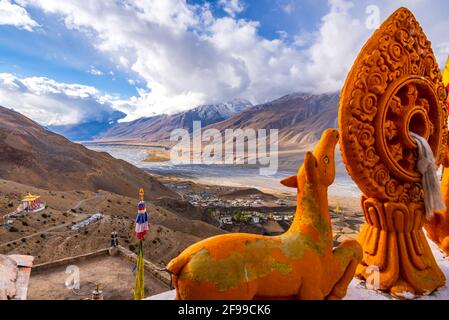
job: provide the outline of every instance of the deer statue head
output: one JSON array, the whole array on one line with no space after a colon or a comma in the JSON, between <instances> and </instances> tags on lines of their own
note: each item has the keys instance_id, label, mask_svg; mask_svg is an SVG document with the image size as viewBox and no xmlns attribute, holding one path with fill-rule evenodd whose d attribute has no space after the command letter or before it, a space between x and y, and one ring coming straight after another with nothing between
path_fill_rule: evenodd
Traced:
<instances>
[{"instance_id":1,"label":"deer statue head","mask_svg":"<svg viewBox=\"0 0 449 320\"><path fill-rule=\"evenodd\" d=\"M339 140L339 134L337 130L333 129L328 129L323 134L319 143L313 152L308 152L305 157L304 163L299 170L296 176L289 177L281 181L282 184L291 188L298 188L298 190L306 183L313 184L317 186L328 187L335 181L335 147Z\"/></svg>"}]
</instances>

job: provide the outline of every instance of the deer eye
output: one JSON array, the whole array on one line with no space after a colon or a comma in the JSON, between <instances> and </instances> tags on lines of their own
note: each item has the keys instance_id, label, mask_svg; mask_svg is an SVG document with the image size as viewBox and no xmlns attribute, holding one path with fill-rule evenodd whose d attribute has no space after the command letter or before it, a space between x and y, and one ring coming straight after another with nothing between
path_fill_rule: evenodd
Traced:
<instances>
[{"instance_id":1,"label":"deer eye","mask_svg":"<svg viewBox=\"0 0 449 320\"><path fill-rule=\"evenodd\" d=\"M323 161L326 165L330 163L330 161L328 156L325 156L323 159Z\"/></svg>"}]
</instances>

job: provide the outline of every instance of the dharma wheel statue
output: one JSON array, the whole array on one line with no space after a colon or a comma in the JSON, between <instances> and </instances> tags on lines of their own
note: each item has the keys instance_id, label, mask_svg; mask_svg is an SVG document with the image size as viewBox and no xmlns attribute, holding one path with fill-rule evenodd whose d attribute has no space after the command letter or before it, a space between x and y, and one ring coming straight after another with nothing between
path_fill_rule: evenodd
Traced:
<instances>
[{"instance_id":1,"label":"dharma wheel statue","mask_svg":"<svg viewBox=\"0 0 449 320\"><path fill-rule=\"evenodd\" d=\"M445 284L445 278L435 261L423 230L426 219L422 175L417 171L418 145L411 136L411 132L427 139L439 166L443 158L447 137L447 116L446 93L442 81L441 73L433 53L430 43L413 14L407 8L400 8L384 22L362 49L348 76L342 92L339 112L340 142L343 159L350 175L364 194L361 201L366 221L358 238L364 250L363 259L357 270L357 276L363 279L376 281L376 270L379 289L400 297L407 292L417 295L430 293Z\"/></svg>"}]
</instances>

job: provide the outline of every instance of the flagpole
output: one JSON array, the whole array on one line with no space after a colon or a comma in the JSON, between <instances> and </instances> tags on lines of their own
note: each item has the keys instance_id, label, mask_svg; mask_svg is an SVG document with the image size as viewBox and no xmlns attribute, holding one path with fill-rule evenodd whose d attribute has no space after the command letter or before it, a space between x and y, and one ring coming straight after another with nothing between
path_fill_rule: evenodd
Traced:
<instances>
[{"instance_id":1,"label":"flagpole","mask_svg":"<svg viewBox=\"0 0 449 320\"><path fill-rule=\"evenodd\" d=\"M137 260L136 273L136 284L134 292L134 300L140 300L144 299L145 292L144 289L145 285L144 280L144 272L143 249L143 239L148 229L148 218L144 201L144 190L142 187L139 191L139 195L140 201L138 205L138 214L136 220L136 235L139 240L139 247Z\"/></svg>"},{"instance_id":2,"label":"flagpole","mask_svg":"<svg viewBox=\"0 0 449 320\"><path fill-rule=\"evenodd\" d=\"M139 250L142 254L142 260L143 258L143 237L142 237L139 242ZM142 187L139 191L139 193L140 201L143 202L144 200L144 190Z\"/></svg>"}]
</instances>

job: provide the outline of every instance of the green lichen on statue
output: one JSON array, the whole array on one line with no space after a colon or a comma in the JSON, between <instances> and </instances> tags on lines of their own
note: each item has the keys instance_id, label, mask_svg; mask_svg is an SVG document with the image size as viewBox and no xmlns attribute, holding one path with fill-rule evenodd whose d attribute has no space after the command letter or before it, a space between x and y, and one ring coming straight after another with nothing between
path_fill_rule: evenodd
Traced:
<instances>
[{"instance_id":1,"label":"green lichen on statue","mask_svg":"<svg viewBox=\"0 0 449 320\"><path fill-rule=\"evenodd\" d=\"M326 243L322 241L319 243L314 242L309 236L303 234L297 233L282 236L282 242L280 248L285 256L289 258L298 260L302 258L308 250L317 254L321 256L324 254L324 248L326 247Z\"/></svg>"},{"instance_id":2,"label":"green lichen on statue","mask_svg":"<svg viewBox=\"0 0 449 320\"><path fill-rule=\"evenodd\" d=\"M348 261L360 258L358 257L357 256L357 252L353 249L355 248L347 247L340 247L336 249L335 249L333 253L334 257L336 257L340 263L341 267L342 270L346 268L348 264Z\"/></svg>"},{"instance_id":3,"label":"green lichen on statue","mask_svg":"<svg viewBox=\"0 0 449 320\"><path fill-rule=\"evenodd\" d=\"M321 241L320 247L323 246L323 248L330 244L332 237L332 230L329 217L327 222L320 212L319 206L317 203L317 197L314 193L314 188L312 184L306 183L303 191L301 204L303 208L302 213L298 217L298 226L304 225L308 225L313 227L318 233ZM328 211L326 214L329 215ZM297 230L291 230L294 231L299 231Z\"/></svg>"},{"instance_id":4,"label":"green lichen on statue","mask_svg":"<svg viewBox=\"0 0 449 320\"><path fill-rule=\"evenodd\" d=\"M274 241L268 242L256 241L245 244L244 252L233 252L224 259L211 259L209 251L205 249L201 250L192 257L190 267L196 271L193 275L186 269L181 275L181 279L190 279L197 282L206 282L214 285L221 291L225 291L239 287L242 283L246 283L265 276L276 270L283 275L288 275L292 270L292 266L289 262L284 263L277 261L271 254L272 249L279 248L279 244Z\"/></svg>"},{"instance_id":5,"label":"green lichen on statue","mask_svg":"<svg viewBox=\"0 0 449 320\"><path fill-rule=\"evenodd\" d=\"M299 260L303 258L307 251L313 252L323 257L325 248L329 245L329 226L321 214L313 214L311 210L316 210L317 206L312 195L304 202L307 209L301 217L301 224L310 226L316 229L320 236L320 239L318 243L309 236L299 232L294 232L285 234L279 237L274 237L268 241L263 241L256 239L252 241L246 241L242 250L232 252L224 258L214 260L207 249L200 250L191 259L189 269L185 270L181 275L181 279L190 279L199 283L206 282L214 285L221 291L225 291L230 289L239 287L242 283L246 283L265 276L277 270L281 275L287 275L292 272L293 268L291 263L287 262L281 262L273 257L273 252L277 251L283 255L286 261L290 261ZM190 268L197 271L192 275L189 271ZM227 276L223 277L224 272Z\"/></svg>"}]
</instances>

